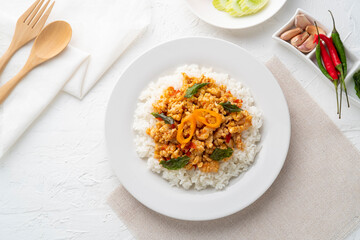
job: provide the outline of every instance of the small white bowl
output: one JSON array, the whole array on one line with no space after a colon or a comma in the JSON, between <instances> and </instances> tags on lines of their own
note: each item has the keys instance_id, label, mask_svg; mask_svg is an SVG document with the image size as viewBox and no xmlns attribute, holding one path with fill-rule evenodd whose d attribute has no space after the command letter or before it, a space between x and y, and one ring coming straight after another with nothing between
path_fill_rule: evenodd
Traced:
<instances>
[{"instance_id":1,"label":"small white bowl","mask_svg":"<svg viewBox=\"0 0 360 240\"><path fill-rule=\"evenodd\" d=\"M281 44L286 47L292 51L305 61L315 68L326 82L331 89L334 89L334 86L330 80L324 76L317 65L315 49L308 53L303 53L296 48L287 41L281 39L280 36L282 33L295 27L295 18L298 14L303 13L313 24L315 20L318 26L326 32L327 36L331 36L331 31L323 24L314 18L314 17L304 10L298 8L292 18L282 27L272 35L272 38L279 42ZM357 96L354 87L354 82L352 78L356 71L360 70L360 62L358 58L353 54L349 51L345 44L344 44L347 60L347 67L348 71L345 81L347 88L349 99L356 105L360 107L360 100ZM331 24L333 23L329 20Z\"/></svg>"}]
</instances>

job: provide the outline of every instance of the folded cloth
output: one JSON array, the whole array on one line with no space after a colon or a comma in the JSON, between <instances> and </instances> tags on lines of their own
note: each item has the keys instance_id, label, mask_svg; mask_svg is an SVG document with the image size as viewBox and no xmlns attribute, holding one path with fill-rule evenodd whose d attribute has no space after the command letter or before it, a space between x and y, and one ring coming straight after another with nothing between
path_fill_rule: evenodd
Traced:
<instances>
[{"instance_id":1,"label":"folded cloth","mask_svg":"<svg viewBox=\"0 0 360 240\"><path fill-rule=\"evenodd\" d=\"M68 48L57 57L33 70L16 88L0 108L0 157L9 149L31 124L45 109L62 89L68 93L80 99L90 90L115 61L146 27L150 20L150 9L146 0L91 0L83 1L64 0L56 2L47 23L56 20L65 20L71 24L73 31L72 39ZM17 19L30 5L29 0L20 0L18 1L7 1L0 3L0 9L9 11L0 14L0 54L4 52L9 45L14 31ZM32 46L32 42L21 49L10 61L0 78L0 84L4 83L13 77L25 63Z\"/></svg>"},{"instance_id":2,"label":"folded cloth","mask_svg":"<svg viewBox=\"0 0 360 240\"><path fill-rule=\"evenodd\" d=\"M348 140L306 92L285 67L277 58L273 58L266 64L280 84L288 103L291 120L291 140L288 155L283 168L276 180L266 193L250 206L233 215L217 220L198 222L192 222L177 220L161 215L145 207L135 199L122 187L117 188L111 195L107 201L137 240L148 239L164 240L169 239L197 239L274 239L315 239L319 240L342 239L356 228L360 222L360 153Z\"/></svg>"}]
</instances>

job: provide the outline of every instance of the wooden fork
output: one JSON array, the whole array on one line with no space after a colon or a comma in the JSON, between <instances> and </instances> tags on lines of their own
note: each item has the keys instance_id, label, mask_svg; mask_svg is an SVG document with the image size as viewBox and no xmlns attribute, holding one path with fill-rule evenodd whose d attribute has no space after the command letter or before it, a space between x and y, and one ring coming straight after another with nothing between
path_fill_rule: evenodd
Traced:
<instances>
[{"instance_id":1,"label":"wooden fork","mask_svg":"<svg viewBox=\"0 0 360 240\"><path fill-rule=\"evenodd\" d=\"M50 1L48 0L42 8L40 7L44 4L44 0L36 0L20 17L17 22L14 34L12 40L8 49L0 59L0 73L1 73L11 57L13 56L15 52L38 35L42 29L52 9L55 2L52 3L45 13L45 11Z\"/></svg>"}]
</instances>

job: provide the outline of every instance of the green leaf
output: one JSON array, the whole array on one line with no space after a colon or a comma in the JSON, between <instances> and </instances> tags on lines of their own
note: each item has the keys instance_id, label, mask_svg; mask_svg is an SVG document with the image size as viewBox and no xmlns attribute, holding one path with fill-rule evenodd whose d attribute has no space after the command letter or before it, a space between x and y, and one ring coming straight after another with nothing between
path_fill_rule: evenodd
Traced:
<instances>
[{"instance_id":1,"label":"green leaf","mask_svg":"<svg viewBox=\"0 0 360 240\"><path fill-rule=\"evenodd\" d=\"M186 156L182 156L184 157L174 158L176 159L171 159L167 161L161 161L160 163L163 167L168 169L171 170L177 170L182 168L186 166L188 163L190 159L190 157Z\"/></svg>"},{"instance_id":2,"label":"green leaf","mask_svg":"<svg viewBox=\"0 0 360 240\"><path fill-rule=\"evenodd\" d=\"M190 98L197 93L199 89L209 84L210 83L197 83L195 84L191 87L188 88L185 95L185 98Z\"/></svg>"},{"instance_id":3,"label":"green leaf","mask_svg":"<svg viewBox=\"0 0 360 240\"><path fill-rule=\"evenodd\" d=\"M219 161L223 159L231 157L233 153L233 149L231 148L224 149L216 148L210 156L210 158L216 161Z\"/></svg>"},{"instance_id":4,"label":"green leaf","mask_svg":"<svg viewBox=\"0 0 360 240\"><path fill-rule=\"evenodd\" d=\"M167 124L174 124L174 119L171 117L169 117L161 113L161 114L153 112L154 113L150 113L156 118L160 118Z\"/></svg>"},{"instance_id":5,"label":"green leaf","mask_svg":"<svg viewBox=\"0 0 360 240\"><path fill-rule=\"evenodd\" d=\"M357 96L360 98L360 70L358 71L353 75L353 79L355 83L355 88Z\"/></svg>"},{"instance_id":6,"label":"green leaf","mask_svg":"<svg viewBox=\"0 0 360 240\"><path fill-rule=\"evenodd\" d=\"M239 112L243 110L236 105L230 103L232 102L227 101L229 102L221 103L220 102L221 107L222 105L224 109L229 112Z\"/></svg>"}]
</instances>

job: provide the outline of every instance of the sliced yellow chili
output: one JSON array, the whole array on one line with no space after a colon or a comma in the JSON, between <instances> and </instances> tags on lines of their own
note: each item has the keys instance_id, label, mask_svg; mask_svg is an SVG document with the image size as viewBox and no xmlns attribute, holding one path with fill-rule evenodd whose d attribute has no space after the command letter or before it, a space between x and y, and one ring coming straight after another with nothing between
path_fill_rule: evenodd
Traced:
<instances>
[{"instance_id":1,"label":"sliced yellow chili","mask_svg":"<svg viewBox=\"0 0 360 240\"><path fill-rule=\"evenodd\" d=\"M193 114L192 114L188 116L182 119L182 120L178 127L177 137L177 141L181 144L183 144L188 143L191 139L195 131L196 127L196 122L195 118ZM185 139L183 135L184 127L187 122L190 122L190 136Z\"/></svg>"},{"instance_id":2,"label":"sliced yellow chili","mask_svg":"<svg viewBox=\"0 0 360 240\"><path fill-rule=\"evenodd\" d=\"M177 141L181 144L185 144L189 142L193 136L194 133L196 129L196 120L202 123L211 128L218 128L221 124L222 119L221 114L215 112L210 110L204 109L196 109L192 114L182 119L181 123L178 127L177 137ZM190 122L190 135L185 139L183 135L184 127L187 122ZM216 121L215 123L209 123L203 115L203 113L207 113L211 115L213 117L215 117Z\"/></svg>"},{"instance_id":3,"label":"sliced yellow chili","mask_svg":"<svg viewBox=\"0 0 360 240\"><path fill-rule=\"evenodd\" d=\"M222 119L221 114L215 112L207 109L197 109L193 112L193 116L194 114L196 120L202 123L211 128L217 128L221 125ZM203 113L207 113L213 117L215 117L216 121L215 123L209 123L203 115Z\"/></svg>"}]
</instances>

